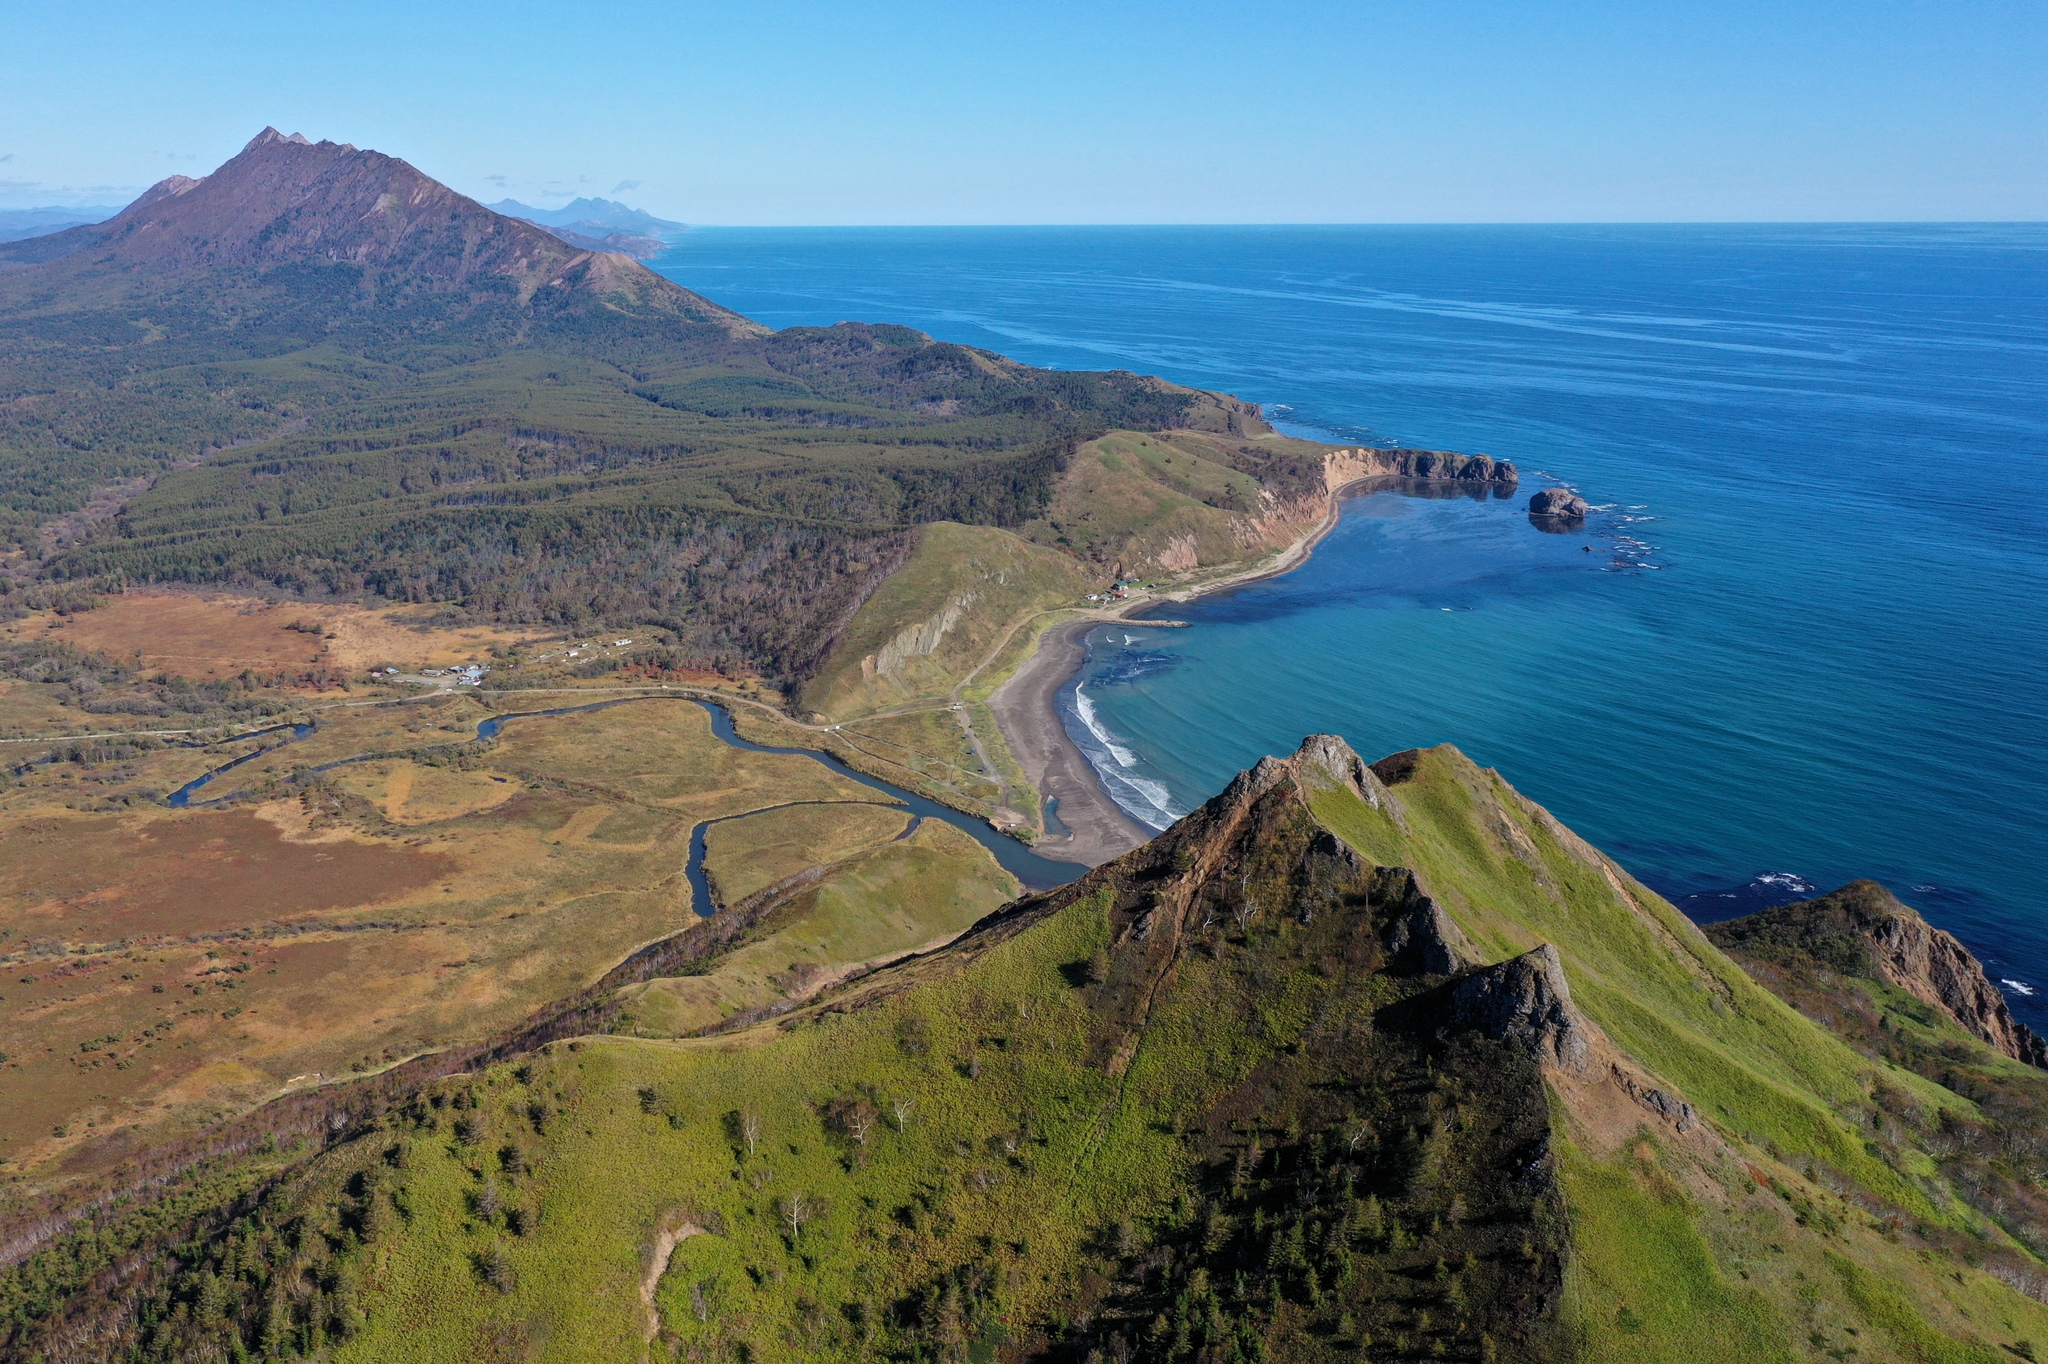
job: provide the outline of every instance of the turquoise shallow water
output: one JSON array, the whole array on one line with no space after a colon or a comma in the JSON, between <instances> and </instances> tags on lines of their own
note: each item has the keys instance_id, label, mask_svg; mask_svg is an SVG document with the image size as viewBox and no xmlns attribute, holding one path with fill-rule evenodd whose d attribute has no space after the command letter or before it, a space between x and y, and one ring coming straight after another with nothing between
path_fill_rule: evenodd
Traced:
<instances>
[{"instance_id":1,"label":"turquoise shallow water","mask_svg":"<svg viewBox=\"0 0 2048 1364\"><path fill-rule=\"evenodd\" d=\"M2048 985L2048 457L2048 228L2034 227L703 230L656 264L673 278L773 325L891 319L1048 366L1133 368L1250 397L1307 434L1492 453L1525 471L1517 502L1360 498L1303 570L1173 611L1191 629L1100 632L1081 689L1108 744L1089 743L1139 813L1189 808L1250 762L1320 729L1342 733L1367 755L1454 741L1672 896L1744 886L1766 871L1825 885L1873 874L1971 943L2003 977ZM1567 481L1600 508L1579 537L1542 536L1519 512L1528 492ZM1696 913L1751 903L1697 899Z\"/></svg>"}]
</instances>

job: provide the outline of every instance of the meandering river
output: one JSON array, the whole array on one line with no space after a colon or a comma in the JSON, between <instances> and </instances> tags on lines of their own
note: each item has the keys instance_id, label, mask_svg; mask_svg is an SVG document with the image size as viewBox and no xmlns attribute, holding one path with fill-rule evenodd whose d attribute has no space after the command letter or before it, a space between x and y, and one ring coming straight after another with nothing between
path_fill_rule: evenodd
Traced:
<instances>
[{"instance_id":1,"label":"meandering river","mask_svg":"<svg viewBox=\"0 0 2048 1364\"><path fill-rule=\"evenodd\" d=\"M1014 839L994 831L985 822L854 769L829 754L812 749L763 745L739 736L729 710L718 703L691 696L642 695L536 711L497 713L477 723L475 741L493 741L508 723L572 715L624 705L657 702L684 702L702 707L709 716L712 733L730 747L752 752L799 756L816 762L841 776L890 798L888 803L902 807L910 822L904 837L926 818L946 822L974 839L1029 890L1041 891L1069 883L1088 870L1083 866L1042 857ZM215 767L169 794L168 803L175 808L203 808L232 802L246 792L232 792L200 802L192 798L220 776L314 733L313 724L268 727L236 736L227 742L237 742L289 731L286 738ZM707 917L717 909L704 867L708 829L714 824L787 807L786 802L701 821L691 831L686 869L696 914ZM376 753L337 759L308 769L309 776L389 755Z\"/></svg>"}]
</instances>

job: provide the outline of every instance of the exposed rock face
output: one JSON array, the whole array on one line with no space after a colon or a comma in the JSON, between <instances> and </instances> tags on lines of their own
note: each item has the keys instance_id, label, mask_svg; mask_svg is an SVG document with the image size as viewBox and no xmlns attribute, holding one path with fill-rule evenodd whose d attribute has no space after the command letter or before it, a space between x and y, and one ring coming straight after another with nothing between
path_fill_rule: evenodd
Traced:
<instances>
[{"instance_id":1,"label":"exposed rock face","mask_svg":"<svg viewBox=\"0 0 2048 1364\"><path fill-rule=\"evenodd\" d=\"M1559 520L1582 520L1589 510L1587 501L1563 488L1542 490L1531 497L1528 510L1532 517Z\"/></svg>"},{"instance_id":2,"label":"exposed rock face","mask_svg":"<svg viewBox=\"0 0 2048 1364\"><path fill-rule=\"evenodd\" d=\"M906 627L884 645L878 654L866 656L861 665L864 678L871 680L877 676L892 678L899 675L910 658L931 655L962 615L980 597L978 592L970 590L957 596L931 618Z\"/></svg>"},{"instance_id":3,"label":"exposed rock face","mask_svg":"<svg viewBox=\"0 0 2048 1364\"><path fill-rule=\"evenodd\" d=\"M1696 1130L1699 1125L1697 1114L1692 1105L1671 1095L1662 1089L1650 1085L1629 1068L1617 1063L1610 1063L1608 1079L1633 1101L1672 1125L1677 1132L1684 1134Z\"/></svg>"},{"instance_id":4,"label":"exposed rock face","mask_svg":"<svg viewBox=\"0 0 2048 1364\"><path fill-rule=\"evenodd\" d=\"M2039 1066L2048 1066L2048 1042L2012 1017L2007 1001L1985 974L1979 961L1952 935L1927 923L1919 914L1894 901L1898 910L1869 927L1880 971L1889 982L1948 1012L1966 1029L2011 1057Z\"/></svg>"},{"instance_id":5,"label":"exposed rock face","mask_svg":"<svg viewBox=\"0 0 2048 1364\"><path fill-rule=\"evenodd\" d=\"M1451 986L1451 1026L1475 1030L1495 1040L1514 1039L1527 1044L1542 1063L1576 1073L1585 1070L1591 1053L1589 1029L1572 1002L1556 947L1546 943L1519 957L1471 973Z\"/></svg>"},{"instance_id":6,"label":"exposed rock face","mask_svg":"<svg viewBox=\"0 0 2048 1364\"><path fill-rule=\"evenodd\" d=\"M1395 968L1449 976L1465 968L1472 951L1468 942L1438 903L1423 891L1412 870L1390 866L1374 872L1370 894L1372 901L1389 919L1381 937Z\"/></svg>"},{"instance_id":7,"label":"exposed rock face","mask_svg":"<svg viewBox=\"0 0 2048 1364\"><path fill-rule=\"evenodd\" d=\"M1743 918L1709 926L1705 931L1716 944L1739 955L1779 957L1793 951L1830 970L1882 980L1943 1011L1961 1027L2010 1057L2048 1069L2048 1042L2012 1017L2008 1003L1971 952L1949 933L1936 928L1877 883L1861 879L1817 900L1782 906Z\"/></svg>"},{"instance_id":8,"label":"exposed rock face","mask_svg":"<svg viewBox=\"0 0 2048 1364\"><path fill-rule=\"evenodd\" d=\"M1368 764L1338 735L1319 734L1306 737L1294 759L1297 778L1311 790L1327 781L1346 787L1372 807L1389 815L1399 827L1407 828L1405 819L1386 787Z\"/></svg>"},{"instance_id":9,"label":"exposed rock face","mask_svg":"<svg viewBox=\"0 0 2048 1364\"><path fill-rule=\"evenodd\" d=\"M1490 484L1502 489L1511 488L1518 482L1518 472L1512 463L1482 455L1468 455L1439 451L1364 447L1336 451L1325 458L1325 485L1333 491L1348 484L1371 478L1393 477L1429 481L1455 481L1467 484Z\"/></svg>"}]
</instances>

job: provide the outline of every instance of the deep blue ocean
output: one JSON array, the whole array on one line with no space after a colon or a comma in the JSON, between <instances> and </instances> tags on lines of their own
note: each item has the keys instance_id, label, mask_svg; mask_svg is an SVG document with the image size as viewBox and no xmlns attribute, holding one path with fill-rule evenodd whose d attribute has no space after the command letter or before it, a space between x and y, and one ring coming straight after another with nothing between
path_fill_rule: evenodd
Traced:
<instances>
[{"instance_id":1,"label":"deep blue ocean","mask_svg":"<svg viewBox=\"0 0 2048 1364\"><path fill-rule=\"evenodd\" d=\"M1507 778L1657 888L1708 919L1872 875L1979 951L2036 1027L2048 1024L2048 412L2048 226L1658 227L697 230L654 264L674 279L772 326L891 320L1048 367L1135 369L1248 397L1300 435L1494 454L1524 471L1514 501L1360 496L1302 570L1172 610L1190 629L1098 629L1069 719L1127 807L1155 824L1202 801L1239 769L1323 729L1343 734L1367 757L1448 740ZM1522 513L1528 494L1557 482L1578 489L1597 509L1578 535L1541 534Z\"/></svg>"}]
</instances>

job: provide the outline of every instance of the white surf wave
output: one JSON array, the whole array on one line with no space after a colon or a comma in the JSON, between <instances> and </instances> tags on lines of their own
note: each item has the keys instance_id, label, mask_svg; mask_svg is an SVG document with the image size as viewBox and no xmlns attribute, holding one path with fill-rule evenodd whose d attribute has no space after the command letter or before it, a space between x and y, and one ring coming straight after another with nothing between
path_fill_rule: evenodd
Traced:
<instances>
[{"instance_id":1,"label":"white surf wave","mask_svg":"<svg viewBox=\"0 0 2048 1364\"><path fill-rule=\"evenodd\" d=\"M1088 754L1090 764L1095 768L1103 790L1115 805L1135 821L1155 832L1163 831L1185 813L1176 806L1164 785L1156 781L1106 767L1092 754Z\"/></svg>"},{"instance_id":2,"label":"white surf wave","mask_svg":"<svg viewBox=\"0 0 2048 1364\"><path fill-rule=\"evenodd\" d=\"M1074 692L1075 709L1085 728L1122 768L1129 769L1136 767L1137 759L1133 753L1119 744L1099 721L1092 701L1078 684Z\"/></svg>"}]
</instances>

